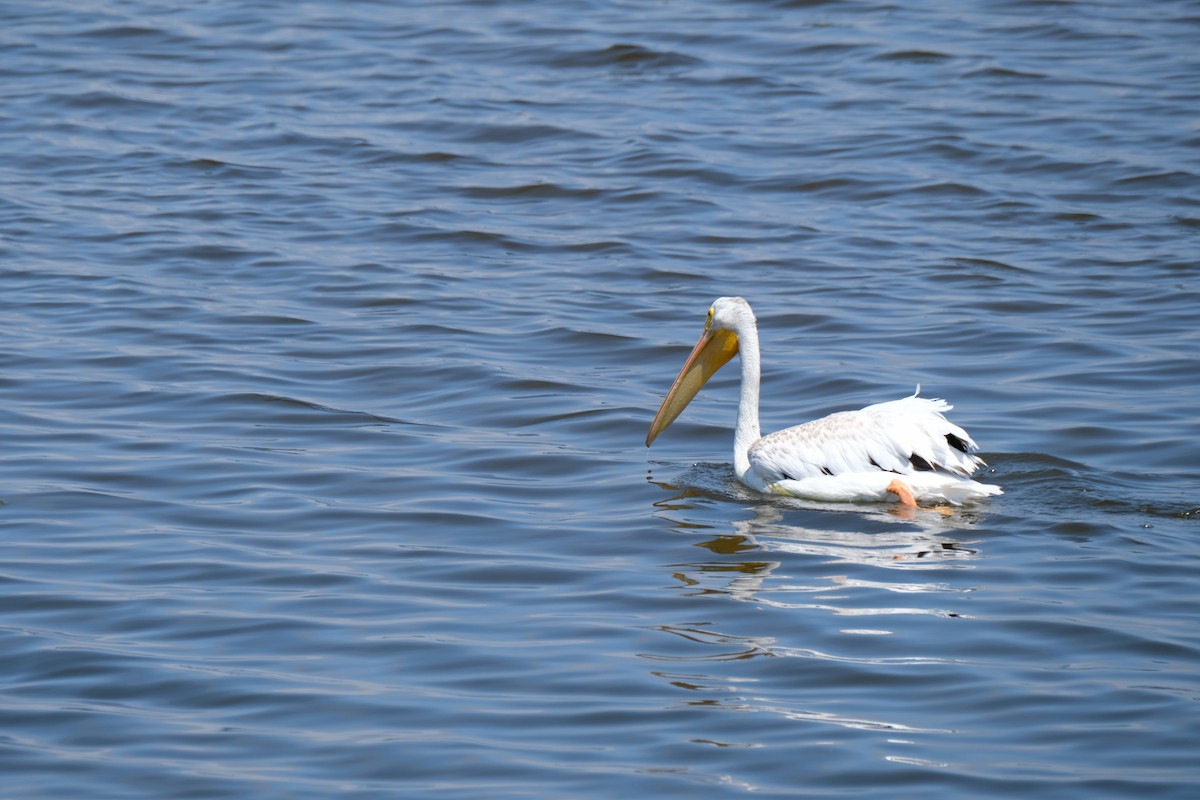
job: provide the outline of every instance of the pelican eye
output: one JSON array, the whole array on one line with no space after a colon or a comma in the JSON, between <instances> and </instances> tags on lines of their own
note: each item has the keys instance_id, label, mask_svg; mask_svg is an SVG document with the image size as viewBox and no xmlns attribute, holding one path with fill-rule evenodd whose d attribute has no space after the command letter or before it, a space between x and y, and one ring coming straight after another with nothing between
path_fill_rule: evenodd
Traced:
<instances>
[{"instance_id":1,"label":"pelican eye","mask_svg":"<svg viewBox=\"0 0 1200 800\"><path fill-rule=\"evenodd\" d=\"M708 311L704 330L707 331L711 327L713 320L714 314L714 310L711 306Z\"/></svg>"}]
</instances>

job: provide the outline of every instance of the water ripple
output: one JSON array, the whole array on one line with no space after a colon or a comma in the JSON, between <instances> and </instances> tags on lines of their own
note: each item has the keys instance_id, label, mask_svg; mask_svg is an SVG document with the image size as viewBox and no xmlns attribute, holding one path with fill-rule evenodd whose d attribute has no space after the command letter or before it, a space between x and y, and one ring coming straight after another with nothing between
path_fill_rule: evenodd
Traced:
<instances>
[{"instance_id":1,"label":"water ripple","mask_svg":"<svg viewBox=\"0 0 1200 800\"><path fill-rule=\"evenodd\" d=\"M581 3L333 4L153 5L8 3L1 39L0 168L0 427L6 444L0 513L1 794L22 797L373 796L550 797L880 793L881 789L963 796L1189 797L1196 782L1195 600L1197 287L1196 13L1183 1L1144 7L1028 1L976 8L814 0L727 4L696 0L636 8ZM764 429L923 390L952 400L1006 494L983 508L909 514L762 498L736 483L728 458L737 374L723 372L647 455L644 432L714 297L731 293L754 303L763 341Z\"/></svg>"}]
</instances>

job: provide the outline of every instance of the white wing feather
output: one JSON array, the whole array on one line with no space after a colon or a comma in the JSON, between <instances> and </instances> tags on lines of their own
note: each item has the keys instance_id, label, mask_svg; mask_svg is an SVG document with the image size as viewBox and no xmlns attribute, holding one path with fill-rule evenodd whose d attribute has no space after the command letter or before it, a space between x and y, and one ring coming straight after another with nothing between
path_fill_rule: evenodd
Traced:
<instances>
[{"instance_id":1,"label":"white wing feather","mask_svg":"<svg viewBox=\"0 0 1200 800\"><path fill-rule=\"evenodd\" d=\"M947 420L943 414L953 407L944 400L921 398L914 396L869 406L857 411L841 412L762 437L749 448L748 456L753 469L768 483L859 473L882 472L906 475L930 472L968 477L985 462L973 453L978 447L963 429Z\"/></svg>"}]
</instances>

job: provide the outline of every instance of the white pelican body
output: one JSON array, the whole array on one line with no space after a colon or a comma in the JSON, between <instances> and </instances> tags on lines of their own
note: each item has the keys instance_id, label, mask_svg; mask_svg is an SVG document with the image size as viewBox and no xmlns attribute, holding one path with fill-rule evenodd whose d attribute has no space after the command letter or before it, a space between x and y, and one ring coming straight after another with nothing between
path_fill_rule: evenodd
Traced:
<instances>
[{"instance_id":1,"label":"white pelican body","mask_svg":"<svg viewBox=\"0 0 1200 800\"><path fill-rule=\"evenodd\" d=\"M1002 493L999 487L973 481L970 476L983 462L970 435L943 416L952 407L943 400L909 397L828 416L761 437L759 419L760 360L756 320L748 303L740 297L722 297L711 306L704 331L659 410L646 438L647 446L674 421L708 379L740 350L742 378L734 441L734 465L738 479L748 487L761 492L832 502L880 501L898 498L907 507L918 502L964 504Z\"/></svg>"}]
</instances>

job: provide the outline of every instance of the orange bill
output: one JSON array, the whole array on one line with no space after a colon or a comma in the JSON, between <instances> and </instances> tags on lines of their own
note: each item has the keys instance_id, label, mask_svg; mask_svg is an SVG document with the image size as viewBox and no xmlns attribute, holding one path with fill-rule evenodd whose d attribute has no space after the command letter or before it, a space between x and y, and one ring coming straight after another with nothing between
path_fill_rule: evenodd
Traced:
<instances>
[{"instance_id":1,"label":"orange bill","mask_svg":"<svg viewBox=\"0 0 1200 800\"><path fill-rule=\"evenodd\" d=\"M646 445L650 446L654 439L674 421L709 379L738 352L738 342L736 334L731 331L722 329L707 329L698 342L689 356L663 402L651 426L646 439Z\"/></svg>"}]
</instances>

